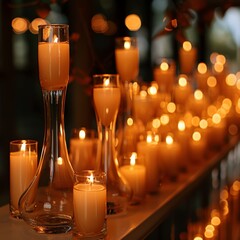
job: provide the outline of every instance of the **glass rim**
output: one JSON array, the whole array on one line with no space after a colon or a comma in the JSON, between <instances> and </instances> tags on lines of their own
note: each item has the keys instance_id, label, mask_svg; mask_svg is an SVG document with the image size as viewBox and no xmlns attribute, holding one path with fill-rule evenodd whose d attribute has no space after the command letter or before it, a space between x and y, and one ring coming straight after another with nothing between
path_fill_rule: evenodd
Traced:
<instances>
[{"instance_id":1,"label":"glass rim","mask_svg":"<svg viewBox=\"0 0 240 240\"><path fill-rule=\"evenodd\" d=\"M99 176L106 177L106 173L104 171L98 170L79 170L81 171L74 172L74 176L78 177L82 177L89 176L91 173L95 176Z\"/></svg>"},{"instance_id":2,"label":"glass rim","mask_svg":"<svg viewBox=\"0 0 240 240\"><path fill-rule=\"evenodd\" d=\"M69 25L67 24L40 24L42 25L38 25L38 29L40 29L46 27L63 28L65 27L68 28L69 28Z\"/></svg>"},{"instance_id":3,"label":"glass rim","mask_svg":"<svg viewBox=\"0 0 240 240\"><path fill-rule=\"evenodd\" d=\"M118 37L117 38L116 36L115 41L120 40L137 40L137 37L131 36L121 36L123 37L120 36Z\"/></svg>"},{"instance_id":4,"label":"glass rim","mask_svg":"<svg viewBox=\"0 0 240 240\"><path fill-rule=\"evenodd\" d=\"M93 78L98 77L118 77L121 75L117 74L109 74L105 73L103 74L95 74L94 73Z\"/></svg>"},{"instance_id":5,"label":"glass rim","mask_svg":"<svg viewBox=\"0 0 240 240\"><path fill-rule=\"evenodd\" d=\"M16 140L11 140L10 143L12 145L19 145L22 144L20 145L25 144L31 145L38 144L38 141L33 139L18 139Z\"/></svg>"}]
</instances>

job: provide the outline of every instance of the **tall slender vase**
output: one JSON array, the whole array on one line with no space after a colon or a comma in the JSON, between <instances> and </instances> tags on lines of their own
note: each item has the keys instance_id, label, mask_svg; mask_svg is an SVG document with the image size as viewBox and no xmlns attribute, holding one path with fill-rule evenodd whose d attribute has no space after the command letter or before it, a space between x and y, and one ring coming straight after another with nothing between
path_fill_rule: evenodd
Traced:
<instances>
[{"instance_id":1,"label":"tall slender vase","mask_svg":"<svg viewBox=\"0 0 240 240\"><path fill-rule=\"evenodd\" d=\"M37 172L30 186L20 199L19 204L22 218L34 229L40 233L62 233L67 232L72 228L73 206L72 198L73 180L73 170L70 163L65 139L64 112L66 91L69 78L69 42L68 25L41 25L39 29L38 58L39 64L39 75L43 96L45 120L45 125L44 138L40 160Z\"/></svg>"},{"instance_id":2,"label":"tall slender vase","mask_svg":"<svg viewBox=\"0 0 240 240\"><path fill-rule=\"evenodd\" d=\"M120 174L118 170L118 163L116 158L115 143L115 128L117 115L120 103L121 96L119 79L119 75L104 74L99 75L93 75L94 84L93 93L93 98L95 109L98 128L98 134L100 141L100 155L97 164L97 170L105 171L106 175L107 197L107 212L108 216L116 216L121 214L125 214L127 210L127 205L132 196L132 191L130 185L126 181Z\"/></svg>"},{"instance_id":3,"label":"tall slender vase","mask_svg":"<svg viewBox=\"0 0 240 240\"><path fill-rule=\"evenodd\" d=\"M130 154L127 149L130 144L127 140L126 133L127 120L130 118L134 119L133 98L134 97L133 90L133 82L137 80L137 77L139 73L139 51L138 47L137 38L133 37L119 37L115 39L115 50L116 70L120 77L121 89L121 101L120 110L117 122L118 142L117 151L119 160L125 156Z\"/></svg>"}]
</instances>

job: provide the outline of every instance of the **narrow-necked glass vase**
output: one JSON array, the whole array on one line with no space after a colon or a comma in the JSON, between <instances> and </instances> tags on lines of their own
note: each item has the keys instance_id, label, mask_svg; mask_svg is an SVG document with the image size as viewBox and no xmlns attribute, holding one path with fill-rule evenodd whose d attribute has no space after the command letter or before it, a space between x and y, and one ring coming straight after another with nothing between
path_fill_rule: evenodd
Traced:
<instances>
[{"instance_id":1,"label":"narrow-necked glass vase","mask_svg":"<svg viewBox=\"0 0 240 240\"><path fill-rule=\"evenodd\" d=\"M118 165L116 153L115 148L115 128L117 115L120 103L121 95L120 85L119 80L119 75L109 74L102 74L98 75L94 75L93 78L94 85L93 88L93 99L95 110L98 128L98 134L100 146L99 147L100 150L99 159L97 159L97 169L106 173L107 199L107 216L118 216L126 213L128 203L131 199L132 195L132 190L130 186L126 180L121 176L118 170Z\"/></svg>"},{"instance_id":2,"label":"narrow-necked glass vase","mask_svg":"<svg viewBox=\"0 0 240 240\"><path fill-rule=\"evenodd\" d=\"M72 229L73 206L72 193L74 178L74 173L71 165L69 159L65 136L64 117L65 99L68 81L69 81L69 40L68 25L39 25L38 42L38 53L39 77L42 90L44 106L45 124L44 138L40 160L37 172L32 183L19 200L19 205L22 217L33 229L40 233L65 233Z\"/></svg>"}]
</instances>

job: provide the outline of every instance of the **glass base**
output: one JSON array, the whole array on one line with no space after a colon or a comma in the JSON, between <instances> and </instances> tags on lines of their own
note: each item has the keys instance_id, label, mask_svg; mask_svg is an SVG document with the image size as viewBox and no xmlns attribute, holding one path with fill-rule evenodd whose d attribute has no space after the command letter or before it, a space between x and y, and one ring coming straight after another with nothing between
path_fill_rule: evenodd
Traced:
<instances>
[{"instance_id":1,"label":"glass base","mask_svg":"<svg viewBox=\"0 0 240 240\"><path fill-rule=\"evenodd\" d=\"M72 228L72 218L66 215L56 214L57 215L51 214L43 214L38 216L34 219L27 219L26 221L35 231L39 233L54 234L61 233L65 233L69 232Z\"/></svg>"},{"instance_id":2,"label":"glass base","mask_svg":"<svg viewBox=\"0 0 240 240\"><path fill-rule=\"evenodd\" d=\"M11 217L15 218L16 219L22 219L22 218L21 214L19 210L14 208L11 204L9 207L10 209L10 213Z\"/></svg>"},{"instance_id":3,"label":"glass base","mask_svg":"<svg viewBox=\"0 0 240 240\"><path fill-rule=\"evenodd\" d=\"M73 238L72 238L73 240L76 239L76 240L79 239L84 240L82 239L91 240L97 240L106 239L107 231L106 224L103 229L100 232L96 233L84 233L78 232L78 230L77 229L73 229Z\"/></svg>"}]
</instances>

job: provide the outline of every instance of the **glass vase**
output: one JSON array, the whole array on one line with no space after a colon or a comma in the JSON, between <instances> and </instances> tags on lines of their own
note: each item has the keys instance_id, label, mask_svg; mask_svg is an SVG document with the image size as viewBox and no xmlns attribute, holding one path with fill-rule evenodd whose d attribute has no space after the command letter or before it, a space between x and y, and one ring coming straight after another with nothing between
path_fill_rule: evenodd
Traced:
<instances>
[{"instance_id":1,"label":"glass vase","mask_svg":"<svg viewBox=\"0 0 240 240\"><path fill-rule=\"evenodd\" d=\"M39 77L43 95L45 122L44 138L39 165L35 176L29 187L21 197L19 202L22 218L35 230L40 233L62 233L67 232L72 229L73 206L72 193L74 178L74 173L70 163L68 153L65 137L64 114L66 91L69 77L69 42L68 25L43 25L39 26L38 45Z\"/></svg>"},{"instance_id":2,"label":"glass vase","mask_svg":"<svg viewBox=\"0 0 240 240\"><path fill-rule=\"evenodd\" d=\"M100 141L99 149L100 149L99 159L97 161L97 170L106 172L107 198L107 216L116 216L121 214L125 214L127 210L127 205L132 196L132 190L130 186L124 178L120 174L118 170L118 163L115 148L115 128L117 115L120 103L121 96L119 79L119 75L103 74L99 75L94 75L93 78L94 83L93 92L93 100L95 108L98 130L98 134Z\"/></svg>"}]
</instances>

